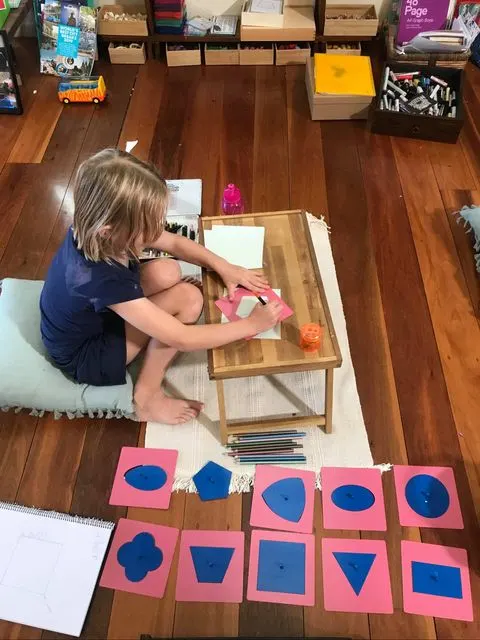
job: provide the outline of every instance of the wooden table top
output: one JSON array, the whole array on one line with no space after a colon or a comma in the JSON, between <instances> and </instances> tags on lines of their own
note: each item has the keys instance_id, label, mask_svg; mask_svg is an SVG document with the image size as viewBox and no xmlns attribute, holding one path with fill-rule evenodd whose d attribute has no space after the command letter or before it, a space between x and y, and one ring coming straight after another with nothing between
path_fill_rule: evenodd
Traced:
<instances>
[{"instance_id":1,"label":"wooden table top","mask_svg":"<svg viewBox=\"0 0 480 640\"><path fill-rule=\"evenodd\" d=\"M341 355L314 252L305 211L289 211L201 218L202 238L204 229L211 229L212 225L265 226L264 261L264 271L272 288L280 289L282 299L294 310L294 315L283 322L281 329L282 340L253 340L234 343L208 352L209 375L214 379L221 379L331 368L341 366ZM224 295L224 285L216 274L203 270L206 319L208 323L220 323L221 313L214 302ZM300 327L312 321L325 327L322 349L315 353L305 353L300 347Z\"/></svg>"}]
</instances>

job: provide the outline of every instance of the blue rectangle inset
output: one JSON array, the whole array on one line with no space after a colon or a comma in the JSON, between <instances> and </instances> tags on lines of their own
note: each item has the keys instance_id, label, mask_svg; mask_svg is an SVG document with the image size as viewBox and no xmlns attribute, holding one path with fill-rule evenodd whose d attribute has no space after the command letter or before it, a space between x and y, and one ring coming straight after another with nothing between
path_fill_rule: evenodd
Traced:
<instances>
[{"instance_id":1,"label":"blue rectangle inset","mask_svg":"<svg viewBox=\"0 0 480 640\"><path fill-rule=\"evenodd\" d=\"M459 599L463 598L461 575L459 568L445 565L441 565L412 561L412 587L414 592L430 595L447 597Z\"/></svg>"}]
</instances>

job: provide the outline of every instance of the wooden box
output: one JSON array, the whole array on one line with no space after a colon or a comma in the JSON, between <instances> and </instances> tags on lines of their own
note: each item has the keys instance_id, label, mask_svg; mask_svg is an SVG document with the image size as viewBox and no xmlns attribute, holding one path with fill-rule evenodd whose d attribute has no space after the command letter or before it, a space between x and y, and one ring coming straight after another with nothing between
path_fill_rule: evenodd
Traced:
<instances>
[{"instance_id":1,"label":"wooden box","mask_svg":"<svg viewBox=\"0 0 480 640\"><path fill-rule=\"evenodd\" d=\"M241 25L255 27L259 27L282 28L284 24L283 6L282 9L282 13L260 13L248 11L246 6L249 4L249 0L247 0L243 6L241 16Z\"/></svg>"},{"instance_id":2,"label":"wooden box","mask_svg":"<svg viewBox=\"0 0 480 640\"><path fill-rule=\"evenodd\" d=\"M239 45L218 45L206 44L204 52L205 54L205 65L240 65L240 60ZM226 48L217 48L222 46Z\"/></svg>"},{"instance_id":3,"label":"wooden box","mask_svg":"<svg viewBox=\"0 0 480 640\"><path fill-rule=\"evenodd\" d=\"M314 66L314 60L308 57L306 67L306 86L311 115L312 120L336 120L367 119L372 99L370 96L317 94L315 91Z\"/></svg>"},{"instance_id":4,"label":"wooden box","mask_svg":"<svg viewBox=\"0 0 480 640\"><path fill-rule=\"evenodd\" d=\"M305 42L315 40L316 30L313 7L305 6L300 7L294 6L284 6L284 24L282 28L253 27L241 25L241 40L251 42L274 41Z\"/></svg>"},{"instance_id":5,"label":"wooden box","mask_svg":"<svg viewBox=\"0 0 480 640\"><path fill-rule=\"evenodd\" d=\"M447 82L456 92L458 97L457 104L457 114L456 118L433 116L426 114L413 115L400 112L394 112L387 110L381 110L380 105L382 98L381 90L375 101L375 107L372 111L370 121L372 132L394 136L430 140L448 143L456 143L464 122L463 97L463 73L461 69L418 66L410 64L402 64L389 62L388 66L395 73L410 71L426 71ZM382 75L383 79L385 71L385 67Z\"/></svg>"},{"instance_id":6,"label":"wooden box","mask_svg":"<svg viewBox=\"0 0 480 640\"><path fill-rule=\"evenodd\" d=\"M201 65L201 52L199 44L191 45L184 45L189 47L181 50L172 49L177 45L166 44L166 55L167 65L171 67L180 66L194 66Z\"/></svg>"},{"instance_id":7,"label":"wooden box","mask_svg":"<svg viewBox=\"0 0 480 640\"><path fill-rule=\"evenodd\" d=\"M326 6L324 33L325 36L352 36L353 40L356 36L370 36L374 37L377 34L379 23L375 7L374 5L363 5L345 4L345 5ZM338 18L343 15L352 16L352 18Z\"/></svg>"},{"instance_id":8,"label":"wooden box","mask_svg":"<svg viewBox=\"0 0 480 640\"><path fill-rule=\"evenodd\" d=\"M136 47L131 47L127 44L124 45L120 43L110 43L108 47L109 58L112 64L144 64L146 60L145 49L144 43Z\"/></svg>"},{"instance_id":9,"label":"wooden box","mask_svg":"<svg viewBox=\"0 0 480 640\"><path fill-rule=\"evenodd\" d=\"M240 65L273 65L274 61L274 52L273 45L264 45L263 48L252 49L248 49L241 45L239 53L240 59Z\"/></svg>"},{"instance_id":10,"label":"wooden box","mask_svg":"<svg viewBox=\"0 0 480 640\"><path fill-rule=\"evenodd\" d=\"M275 61L276 65L281 66L293 64L306 64L307 58L309 58L311 54L309 43L300 43L296 49L280 49L278 44L275 44Z\"/></svg>"},{"instance_id":11,"label":"wooden box","mask_svg":"<svg viewBox=\"0 0 480 640\"><path fill-rule=\"evenodd\" d=\"M360 42L356 42L352 43L327 43L326 48L326 54L335 55L361 56L362 51ZM352 46L352 48L341 48L344 44L348 44Z\"/></svg>"},{"instance_id":12,"label":"wooden box","mask_svg":"<svg viewBox=\"0 0 480 640\"><path fill-rule=\"evenodd\" d=\"M100 9L98 21L98 34L106 36L110 35L121 36L148 36L147 20L123 21L105 20L103 16L108 12L116 14L130 14L134 15L140 13L146 16L146 10L145 5L130 5L126 6L120 5L105 5Z\"/></svg>"}]
</instances>

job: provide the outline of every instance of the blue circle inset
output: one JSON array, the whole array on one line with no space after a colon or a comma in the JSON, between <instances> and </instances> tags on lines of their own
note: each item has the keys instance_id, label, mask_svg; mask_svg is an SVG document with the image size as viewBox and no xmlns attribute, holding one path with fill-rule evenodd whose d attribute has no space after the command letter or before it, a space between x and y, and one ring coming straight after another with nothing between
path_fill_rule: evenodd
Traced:
<instances>
[{"instance_id":1,"label":"blue circle inset","mask_svg":"<svg viewBox=\"0 0 480 640\"><path fill-rule=\"evenodd\" d=\"M372 491L363 486L354 484L338 486L332 493L331 498L333 503L339 508L347 511L358 512L369 509L375 503L375 497Z\"/></svg>"},{"instance_id":2,"label":"blue circle inset","mask_svg":"<svg viewBox=\"0 0 480 640\"><path fill-rule=\"evenodd\" d=\"M163 468L157 465L139 465L128 470L124 475L125 481L131 486L142 491L152 491L160 489L166 483L167 475Z\"/></svg>"},{"instance_id":3,"label":"blue circle inset","mask_svg":"<svg viewBox=\"0 0 480 640\"><path fill-rule=\"evenodd\" d=\"M433 476L426 474L420 474L411 478L407 483L405 489L405 495L407 502L411 509L421 516L428 518L438 518L446 513L450 504L450 499L448 491L443 483Z\"/></svg>"}]
</instances>

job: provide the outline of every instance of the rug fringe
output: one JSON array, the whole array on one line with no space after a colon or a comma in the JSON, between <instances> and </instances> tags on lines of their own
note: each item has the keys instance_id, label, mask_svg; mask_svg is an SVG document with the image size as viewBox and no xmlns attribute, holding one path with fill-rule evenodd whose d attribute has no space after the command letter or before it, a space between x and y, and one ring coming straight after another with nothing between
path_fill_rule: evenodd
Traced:
<instances>
[{"instance_id":1,"label":"rug fringe","mask_svg":"<svg viewBox=\"0 0 480 640\"><path fill-rule=\"evenodd\" d=\"M249 493L254 484L254 478L246 474L239 474L233 473L232 476L229 489L229 494L240 493ZM187 493L196 493L197 491L192 478L176 477L173 484L173 491L184 491ZM369 468L379 469L383 475L383 473L391 471L393 467L393 465L389 463L383 463ZM317 472L316 475L315 487L321 491L321 472Z\"/></svg>"}]
</instances>

